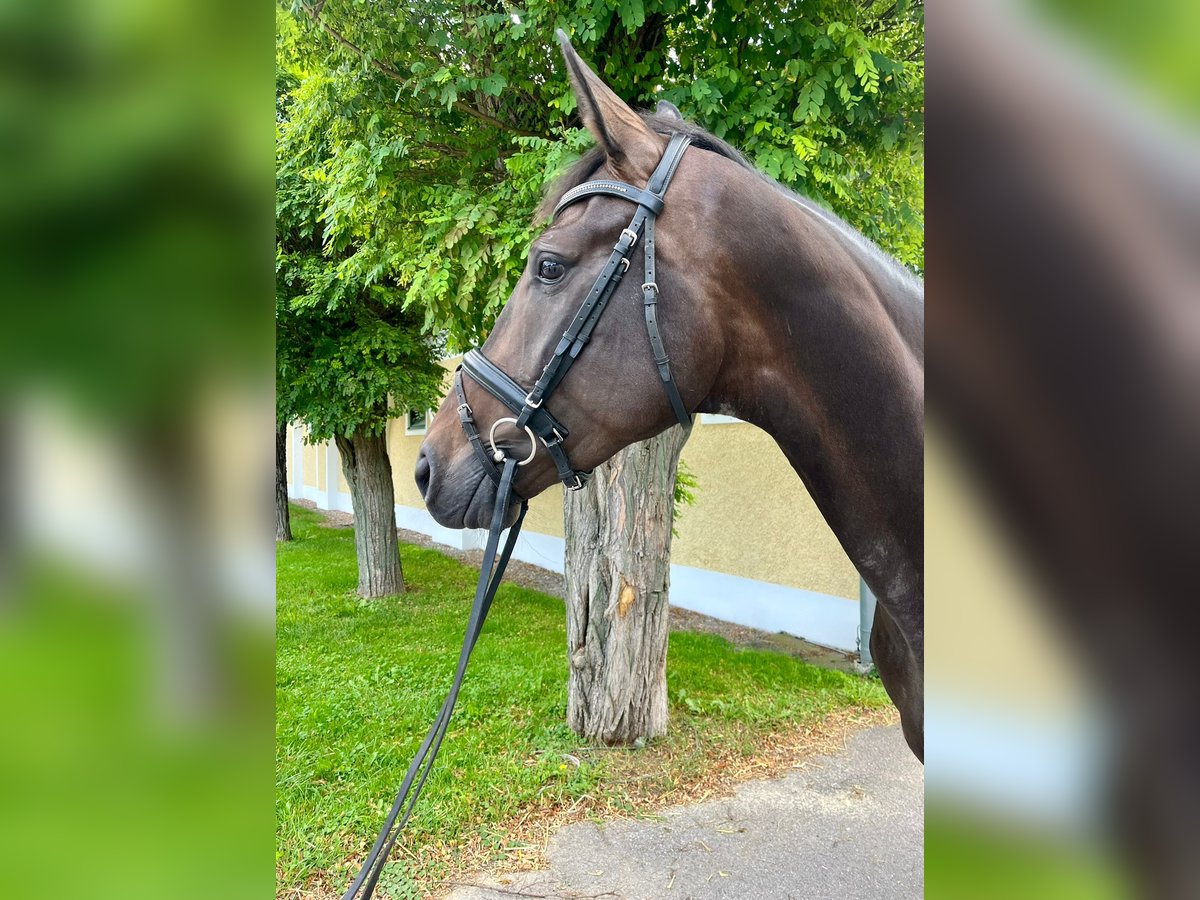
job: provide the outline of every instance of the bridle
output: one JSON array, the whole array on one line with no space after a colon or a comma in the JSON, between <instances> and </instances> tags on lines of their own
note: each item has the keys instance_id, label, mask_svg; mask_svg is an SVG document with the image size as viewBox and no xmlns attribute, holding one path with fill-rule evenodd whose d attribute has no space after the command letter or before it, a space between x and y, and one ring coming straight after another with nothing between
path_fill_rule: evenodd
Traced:
<instances>
[{"instance_id":1,"label":"bridle","mask_svg":"<svg viewBox=\"0 0 1200 900\"><path fill-rule=\"evenodd\" d=\"M490 530L467 628L451 688L437 716L409 768L383 828L343 900L370 900L390 853L426 781L448 726L469 660L513 550L529 505L519 496L520 511L500 550L503 522L512 498L516 469L533 461L539 439L555 464L560 479L569 490L581 490L592 473L573 469L563 446L569 432L544 406L587 344L604 309L629 268L631 253L639 240L643 241L645 277L642 287L646 327L656 365L669 402L679 423L689 430L692 422L673 379L657 320L658 287L655 281L655 218L663 210L666 191L691 139L675 132L644 190L616 180L590 181L567 191L557 205L553 214L593 194L615 196L638 204L629 226L623 230L609 258L533 387L528 392L478 350L469 350L455 374L454 385L459 400L458 417L470 444L497 488ZM466 398L462 377L464 372L515 415L496 419L489 428L487 449ZM496 428L506 422L525 432L531 444L529 455L523 459L508 455L495 443Z\"/></svg>"},{"instance_id":2,"label":"bridle","mask_svg":"<svg viewBox=\"0 0 1200 900\"><path fill-rule=\"evenodd\" d=\"M679 423L689 429L692 422L674 382L657 320L658 287L655 281L655 220L664 207L665 193L691 139L675 132L644 190L620 181L604 180L586 182L564 193L552 215L588 197L599 195L618 197L638 205L629 226L623 230L608 259L532 389L527 391L477 349L468 351L455 375L454 386L459 400L458 413L461 426L487 474L499 485L505 453L495 445L496 427L511 422L518 431L524 430L530 442L530 452L517 466L525 466L535 458L539 439L553 461L560 481L570 490L581 490L592 473L573 469L563 446L569 432L544 406L587 344L607 304L630 267L630 255L640 239L644 248L644 280L642 287L646 327L656 365L669 402ZM486 448L462 384L464 372L514 414L492 422Z\"/></svg>"}]
</instances>

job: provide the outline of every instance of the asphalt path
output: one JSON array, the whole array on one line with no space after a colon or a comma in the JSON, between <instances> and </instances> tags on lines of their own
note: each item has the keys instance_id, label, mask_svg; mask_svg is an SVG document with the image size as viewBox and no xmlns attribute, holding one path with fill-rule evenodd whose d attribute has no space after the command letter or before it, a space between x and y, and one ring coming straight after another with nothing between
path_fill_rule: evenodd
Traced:
<instances>
[{"instance_id":1,"label":"asphalt path","mask_svg":"<svg viewBox=\"0 0 1200 900\"><path fill-rule=\"evenodd\" d=\"M718 898L796 898L800 900L905 900L923 897L923 769L906 747L898 726L868 728L851 736L844 750L832 756L811 758L783 778L745 783L729 798L670 808L653 819L573 824L558 830L548 845L549 869L456 889L451 900L509 900L513 897L714 900Z\"/></svg>"}]
</instances>

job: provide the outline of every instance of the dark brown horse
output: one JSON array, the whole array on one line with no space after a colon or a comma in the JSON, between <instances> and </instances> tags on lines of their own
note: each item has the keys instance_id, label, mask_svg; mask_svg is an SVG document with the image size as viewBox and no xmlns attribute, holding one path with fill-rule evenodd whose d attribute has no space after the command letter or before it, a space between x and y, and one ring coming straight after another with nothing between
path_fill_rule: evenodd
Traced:
<instances>
[{"instance_id":1,"label":"dark brown horse","mask_svg":"<svg viewBox=\"0 0 1200 900\"><path fill-rule=\"evenodd\" d=\"M774 437L808 489L848 555L879 600L870 647L885 686L901 713L906 739L918 757L923 757L923 288L920 282L838 218L760 175L731 147L686 121L667 103L653 116L639 117L602 82L563 40L563 48L582 119L598 143L551 191L546 210L576 184L605 176L644 186L663 153L670 132L684 132L693 139L672 182L656 229L660 322L672 370L688 411L729 413L760 426ZM548 404L570 433L565 448L575 469L591 469L629 444L651 437L676 423L661 386L644 325L637 271L618 288L587 346ZM630 217L628 201L595 195L566 209L530 247L527 267L483 348L485 355L527 389L534 383ZM421 450L415 477L431 515L447 527L488 527L497 490L460 430L454 394L444 400ZM530 499L558 480L548 455L540 451L515 482L518 493ZM468 379L469 401L483 430L511 412ZM526 437L504 424L499 443L527 455Z\"/></svg>"}]
</instances>

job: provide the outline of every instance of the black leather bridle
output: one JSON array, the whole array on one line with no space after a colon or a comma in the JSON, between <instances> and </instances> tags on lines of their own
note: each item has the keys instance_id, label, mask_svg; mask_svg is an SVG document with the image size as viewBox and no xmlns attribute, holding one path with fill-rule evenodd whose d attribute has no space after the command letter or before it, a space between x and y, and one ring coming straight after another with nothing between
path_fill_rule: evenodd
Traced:
<instances>
[{"instance_id":1,"label":"black leather bridle","mask_svg":"<svg viewBox=\"0 0 1200 900\"><path fill-rule=\"evenodd\" d=\"M550 454L562 483L573 491L583 487L592 473L573 469L563 446L569 431L544 407L547 399L559 385L590 338L600 316L630 266L630 255L640 239L644 245L645 279L642 287L646 327L655 361L669 401L680 424L689 429L692 423L672 376L657 321L658 286L655 282L655 218L663 210L665 193L690 141L689 137L674 133L644 190L620 181L601 180L584 183L565 193L553 213L594 194L613 196L637 203L637 209L534 386L528 392L478 350L468 351L453 381L459 401L458 415L469 442L497 487L495 505L472 609L452 685L436 718L408 770L384 826L343 900L370 899L391 851L430 772L452 714L472 650L478 638L522 526L528 503L520 497L520 512L500 549L504 518L514 495L513 485L517 468L533 461L539 440ZM464 391L462 376L464 372L515 414L492 422L486 448ZM506 454L495 442L496 428L507 421L526 433L532 447L524 460Z\"/></svg>"},{"instance_id":2,"label":"black leather bridle","mask_svg":"<svg viewBox=\"0 0 1200 900\"><path fill-rule=\"evenodd\" d=\"M530 453L518 465L526 465L534 459L539 439L553 460L560 481L570 490L582 489L592 472L573 469L563 446L569 432L544 406L548 398L559 385L591 337L594 328L630 266L630 255L640 239L644 248L644 281L642 286L645 323L655 361L671 408L680 424L689 429L692 422L673 379L657 320L658 287L655 281L655 219L664 207L665 193L691 139L678 132L672 136L645 189L614 180L589 181L566 192L555 208L554 217L570 205L595 195L615 196L638 204L629 226L625 229L534 386L527 391L477 349L467 352L453 380L459 401L458 412L462 428L489 476L499 484L501 462L507 457L495 444L495 430L500 423L511 422L518 431L524 429L530 441ZM485 445L466 397L462 377L464 372L515 415L494 421Z\"/></svg>"}]
</instances>

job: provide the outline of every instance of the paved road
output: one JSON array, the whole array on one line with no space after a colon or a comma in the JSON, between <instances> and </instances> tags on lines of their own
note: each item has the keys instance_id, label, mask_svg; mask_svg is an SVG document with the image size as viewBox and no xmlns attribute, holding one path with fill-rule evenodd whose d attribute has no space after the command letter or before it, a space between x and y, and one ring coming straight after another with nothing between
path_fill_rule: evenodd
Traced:
<instances>
[{"instance_id":1,"label":"paved road","mask_svg":"<svg viewBox=\"0 0 1200 900\"><path fill-rule=\"evenodd\" d=\"M746 783L730 798L668 809L659 820L572 824L559 830L548 845L550 870L517 876L500 891L477 887L456 889L451 900L511 900L515 891L525 896L564 898L601 896L626 899L673 898L700 900L723 898L792 898L799 900L904 900L923 897L923 770L905 746L898 726L865 729L852 737L843 753L815 759L781 779Z\"/></svg>"}]
</instances>

